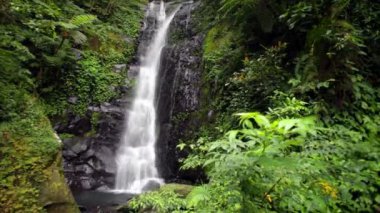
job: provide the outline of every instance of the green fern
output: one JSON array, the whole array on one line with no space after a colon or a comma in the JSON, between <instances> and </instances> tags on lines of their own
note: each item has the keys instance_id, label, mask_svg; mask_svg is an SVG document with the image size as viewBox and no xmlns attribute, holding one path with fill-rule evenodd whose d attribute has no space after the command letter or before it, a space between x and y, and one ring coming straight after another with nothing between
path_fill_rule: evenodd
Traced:
<instances>
[{"instance_id":1,"label":"green fern","mask_svg":"<svg viewBox=\"0 0 380 213\"><path fill-rule=\"evenodd\" d=\"M74 25L78 27L85 26L83 25L89 24L96 20L98 18L94 15L85 14L83 15L78 15L73 17L69 22L69 23Z\"/></svg>"},{"instance_id":2,"label":"green fern","mask_svg":"<svg viewBox=\"0 0 380 213\"><path fill-rule=\"evenodd\" d=\"M222 0L221 4L222 4L221 8L218 11L225 15L223 16L227 16L231 14L237 15L235 14L240 12L238 11L241 10L243 8L250 10L248 9L252 9L261 1L259 0Z\"/></svg>"},{"instance_id":3,"label":"green fern","mask_svg":"<svg viewBox=\"0 0 380 213\"><path fill-rule=\"evenodd\" d=\"M164 190L155 191L143 194L139 196L132 199L128 204L128 208L138 211L145 211L152 210L159 213L176 212L187 207L184 199L180 198L180 196L172 190L168 190L164 189Z\"/></svg>"},{"instance_id":4,"label":"green fern","mask_svg":"<svg viewBox=\"0 0 380 213\"><path fill-rule=\"evenodd\" d=\"M81 15L75 16L70 20L67 22L63 22L61 21L55 23L57 24L55 25L60 26L67 30L72 30L77 29L83 26L91 23L97 19L96 16L92 15L84 14L85 15Z\"/></svg>"},{"instance_id":5,"label":"green fern","mask_svg":"<svg viewBox=\"0 0 380 213\"><path fill-rule=\"evenodd\" d=\"M84 44L87 40L87 36L83 33L79 31L74 31L70 34L72 38L76 44Z\"/></svg>"},{"instance_id":6,"label":"green fern","mask_svg":"<svg viewBox=\"0 0 380 213\"><path fill-rule=\"evenodd\" d=\"M207 204L207 201L211 198L211 194L207 186L198 186L193 189L186 198L187 204L190 208L193 207L201 205L201 203L206 204Z\"/></svg>"},{"instance_id":7,"label":"green fern","mask_svg":"<svg viewBox=\"0 0 380 213\"><path fill-rule=\"evenodd\" d=\"M2 72L12 70L17 70L20 66L19 62L20 63L15 55L12 51L4 50L5 49L0 49L0 62L1 60L0 67L0 72Z\"/></svg>"}]
</instances>

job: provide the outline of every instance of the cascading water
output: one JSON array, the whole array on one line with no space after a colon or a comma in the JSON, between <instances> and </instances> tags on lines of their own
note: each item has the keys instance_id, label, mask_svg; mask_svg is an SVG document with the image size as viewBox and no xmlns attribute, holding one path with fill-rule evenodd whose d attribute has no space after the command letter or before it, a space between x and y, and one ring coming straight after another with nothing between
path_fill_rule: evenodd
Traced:
<instances>
[{"instance_id":1,"label":"cascading water","mask_svg":"<svg viewBox=\"0 0 380 213\"><path fill-rule=\"evenodd\" d=\"M162 50L166 43L166 39L169 26L179 8L166 17L165 4L162 0L160 3L156 2L151 2L148 10L148 14L154 14L157 25L156 31L147 48L140 58L140 64L135 97L131 109L128 114L128 118L127 123L116 158L117 168L115 191L134 193L140 193L144 191L148 185L152 183L157 184L162 184L163 180L159 178L155 160L156 124L156 118L155 99L157 75L159 71Z\"/></svg>"}]
</instances>

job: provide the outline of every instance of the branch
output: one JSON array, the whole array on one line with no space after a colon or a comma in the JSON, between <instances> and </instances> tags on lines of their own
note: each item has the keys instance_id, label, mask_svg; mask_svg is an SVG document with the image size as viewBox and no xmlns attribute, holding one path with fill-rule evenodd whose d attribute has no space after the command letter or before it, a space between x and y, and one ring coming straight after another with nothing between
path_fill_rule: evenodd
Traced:
<instances>
[{"instance_id":1,"label":"branch","mask_svg":"<svg viewBox=\"0 0 380 213\"><path fill-rule=\"evenodd\" d=\"M269 191L264 194L263 199L264 201L265 199L274 189L277 184L281 181L283 177L282 177L278 179L269 190Z\"/></svg>"}]
</instances>

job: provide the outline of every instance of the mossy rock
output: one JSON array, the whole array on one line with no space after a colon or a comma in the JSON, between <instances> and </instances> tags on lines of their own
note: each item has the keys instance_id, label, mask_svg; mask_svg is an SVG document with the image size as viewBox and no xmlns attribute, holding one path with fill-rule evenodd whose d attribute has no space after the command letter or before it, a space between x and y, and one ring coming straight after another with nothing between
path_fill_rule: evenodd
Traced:
<instances>
[{"instance_id":1,"label":"mossy rock","mask_svg":"<svg viewBox=\"0 0 380 213\"><path fill-rule=\"evenodd\" d=\"M53 163L49 167L44 170L44 175L46 175L46 181L41 185L40 190L40 197L39 199L42 205L47 211L52 213L59 212L72 213L76 213L80 211L77 206L70 190L65 180L62 169L62 157L60 153L58 153Z\"/></svg>"},{"instance_id":2,"label":"mossy rock","mask_svg":"<svg viewBox=\"0 0 380 213\"><path fill-rule=\"evenodd\" d=\"M167 190L168 191L172 191L179 195L179 196L184 198L185 197L189 194L194 187L195 186L183 184L171 183L170 184L166 184L160 187L159 191Z\"/></svg>"}]
</instances>

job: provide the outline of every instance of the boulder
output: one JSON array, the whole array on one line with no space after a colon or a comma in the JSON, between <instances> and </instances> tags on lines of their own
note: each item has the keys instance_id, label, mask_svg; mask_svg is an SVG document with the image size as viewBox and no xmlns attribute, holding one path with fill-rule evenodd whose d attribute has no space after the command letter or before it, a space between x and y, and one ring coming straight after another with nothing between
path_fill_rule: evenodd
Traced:
<instances>
[{"instance_id":1,"label":"boulder","mask_svg":"<svg viewBox=\"0 0 380 213\"><path fill-rule=\"evenodd\" d=\"M43 171L47 178L40 188L40 195L39 199L42 204L48 213L53 213L60 212L71 213L75 213L80 212L71 193L70 189L69 189L62 171L62 157L60 153L58 153L55 158L54 162L47 168Z\"/></svg>"},{"instance_id":2,"label":"boulder","mask_svg":"<svg viewBox=\"0 0 380 213\"><path fill-rule=\"evenodd\" d=\"M68 102L72 104L76 104L78 100L78 97L72 96L74 97L69 97L68 100Z\"/></svg>"},{"instance_id":3,"label":"boulder","mask_svg":"<svg viewBox=\"0 0 380 213\"><path fill-rule=\"evenodd\" d=\"M152 180L151 180L143 187L142 191L147 192L145 191L150 191L159 189L161 185L159 182Z\"/></svg>"},{"instance_id":4,"label":"boulder","mask_svg":"<svg viewBox=\"0 0 380 213\"><path fill-rule=\"evenodd\" d=\"M67 115L63 118L61 118L55 123L54 128L55 129L57 133L61 134L62 133L67 133L79 136L85 135L84 134L89 131L92 129L90 118L86 116L81 116L75 115L72 113L67 113Z\"/></svg>"},{"instance_id":5,"label":"boulder","mask_svg":"<svg viewBox=\"0 0 380 213\"><path fill-rule=\"evenodd\" d=\"M128 71L128 78L130 79L134 79L138 76L139 72L139 66L130 66L129 70Z\"/></svg>"},{"instance_id":6,"label":"boulder","mask_svg":"<svg viewBox=\"0 0 380 213\"><path fill-rule=\"evenodd\" d=\"M81 164L74 167L74 168L76 172L84 173L84 174L88 175L93 174L94 170L90 165L85 164Z\"/></svg>"},{"instance_id":7,"label":"boulder","mask_svg":"<svg viewBox=\"0 0 380 213\"><path fill-rule=\"evenodd\" d=\"M174 183L170 183L161 186L160 190L167 190L172 191L179 195L179 196L183 198L187 196L191 191L194 187L193 185L182 184Z\"/></svg>"},{"instance_id":8,"label":"boulder","mask_svg":"<svg viewBox=\"0 0 380 213\"><path fill-rule=\"evenodd\" d=\"M103 103L98 106L89 106L87 113L83 116L74 116L73 113L68 112L64 118L56 119L55 128L58 133L69 133L75 136L63 140L63 152L65 174L68 180L68 183L73 190L94 190L100 187L108 188L112 188L114 184L114 178L116 170L114 159L124 125L125 113L125 108L130 102L127 96L123 98ZM96 113L96 123L90 123L95 120L91 117Z\"/></svg>"},{"instance_id":9,"label":"boulder","mask_svg":"<svg viewBox=\"0 0 380 213\"><path fill-rule=\"evenodd\" d=\"M91 138L87 138L75 137L74 138L70 138L65 140L64 141L65 150L69 150L73 152L74 153L79 154L84 152L88 150L90 145L91 145Z\"/></svg>"},{"instance_id":10,"label":"boulder","mask_svg":"<svg viewBox=\"0 0 380 213\"><path fill-rule=\"evenodd\" d=\"M113 71L117 73L118 73L122 72L126 70L127 66L126 64L117 64L113 66Z\"/></svg>"}]
</instances>

